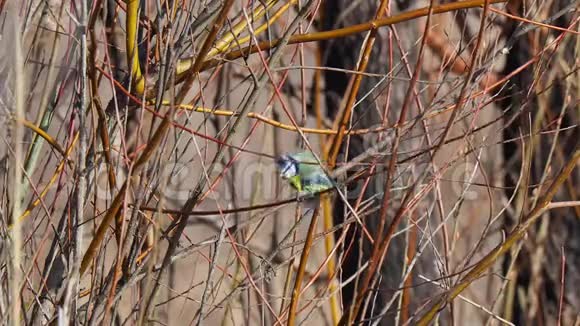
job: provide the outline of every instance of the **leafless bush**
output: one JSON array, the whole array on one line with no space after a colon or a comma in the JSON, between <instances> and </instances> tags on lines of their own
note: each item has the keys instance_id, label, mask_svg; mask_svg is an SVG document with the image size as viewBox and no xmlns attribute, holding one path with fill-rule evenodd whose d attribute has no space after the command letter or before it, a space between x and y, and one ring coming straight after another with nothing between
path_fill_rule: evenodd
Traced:
<instances>
[{"instance_id":1,"label":"leafless bush","mask_svg":"<svg viewBox=\"0 0 580 326\"><path fill-rule=\"evenodd\" d=\"M146 0L0 1L2 58L0 171L2 176L1 221L0 317L8 324L212 324L418 324L579 324L580 300L575 286L580 280L579 132L580 52L578 3L571 1L462 1L449 3L398 1L152 1ZM312 151L337 186L330 191L304 198L279 178L274 159L283 152Z\"/></svg>"}]
</instances>

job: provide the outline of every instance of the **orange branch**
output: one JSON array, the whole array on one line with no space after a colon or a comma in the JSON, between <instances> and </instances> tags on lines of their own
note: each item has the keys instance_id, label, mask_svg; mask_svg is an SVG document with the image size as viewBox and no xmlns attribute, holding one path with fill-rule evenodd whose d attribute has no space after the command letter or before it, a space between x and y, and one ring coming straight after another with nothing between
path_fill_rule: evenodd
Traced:
<instances>
[{"instance_id":1,"label":"orange branch","mask_svg":"<svg viewBox=\"0 0 580 326\"><path fill-rule=\"evenodd\" d=\"M293 44L320 41L345 37L383 27L415 19L427 15L429 11L429 7L425 7L397 15L339 29L314 33L295 35L290 37L287 44ZM227 53L222 59L213 59L205 61L201 66L202 71L218 65L224 61L229 61L244 57L257 52L267 50L276 47L281 43L280 39L269 41L264 41L252 46L245 47L245 48ZM483 6L484 0L470 0L454 2L433 7L433 14L439 14L447 12ZM490 4L506 2L508 0L490 0Z\"/></svg>"}]
</instances>

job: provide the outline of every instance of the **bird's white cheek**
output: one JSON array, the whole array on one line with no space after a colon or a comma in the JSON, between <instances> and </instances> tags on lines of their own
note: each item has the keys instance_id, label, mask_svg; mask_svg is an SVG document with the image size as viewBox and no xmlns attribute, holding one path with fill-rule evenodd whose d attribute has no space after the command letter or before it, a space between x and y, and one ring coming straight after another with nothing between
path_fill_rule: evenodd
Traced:
<instances>
[{"instance_id":1,"label":"bird's white cheek","mask_svg":"<svg viewBox=\"0 0 580 326\"><path fill-rule=\"evenodd\" d=\"M285 179L287 179L297 175L297 169L294 167L289 167L283 174Z\"/></svg>"}]
</instances>

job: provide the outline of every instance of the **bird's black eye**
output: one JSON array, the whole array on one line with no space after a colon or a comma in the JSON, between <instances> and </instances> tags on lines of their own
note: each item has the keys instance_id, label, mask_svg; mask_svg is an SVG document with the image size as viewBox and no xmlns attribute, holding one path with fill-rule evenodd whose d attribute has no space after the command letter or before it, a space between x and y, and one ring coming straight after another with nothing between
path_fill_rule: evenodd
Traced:
<instances>
[{"instance_id":1,"label":"bird's black eye","mask_svg":"<svg viewBox=\"0 0 580 326\"><path fill-rule=\"evenodd\" d=\"M284 155L282 156L277 157L275 161L277 166L280 168L284 167L288 160Z\"/></svg>"},{"instance_id":2,"label":"bird's black eye","mask_svg":"<svg viewBox=\"0 0 580 326\"><path fill-rule=\"evenodd\" d=\"M298 174L299 169L299 165L297 159L296 161L293 157L286 155L282 155L276 159L276 163L280 172L280 176L284 178L289 178L294 176Z\"/></svg>"}]
</instances>

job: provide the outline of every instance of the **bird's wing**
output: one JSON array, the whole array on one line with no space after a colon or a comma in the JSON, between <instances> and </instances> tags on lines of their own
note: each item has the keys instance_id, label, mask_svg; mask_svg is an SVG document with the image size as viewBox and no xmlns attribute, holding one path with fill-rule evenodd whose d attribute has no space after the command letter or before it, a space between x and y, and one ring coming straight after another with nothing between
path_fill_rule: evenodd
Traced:
<instances>
[{"instance_id":1,"label":"bird's wing","mask_svg":"<svg viewBox=\"0 0 580 326\"><path fill-rule=\"evenodd\" d=\"M291 156L299 162L299 173L301 178L305 177L307 178L312 175L321 174L319 173L325 174L324 173L318 162L314 156L311 152L303 152L297 153Z\"/></svg>"},{"instance_id":2,"label":"bird's wing","mask_svg":"<svg viewBox=\"0 0 580 326\"><path fill-rule=\"evenodd\" d=\"M324 174L316 174L305 178L301 178L301 186L303 191L309 193L316 193L324 191L329 189L333 187L334 183Z\"/></svg>"}]
</instances>

